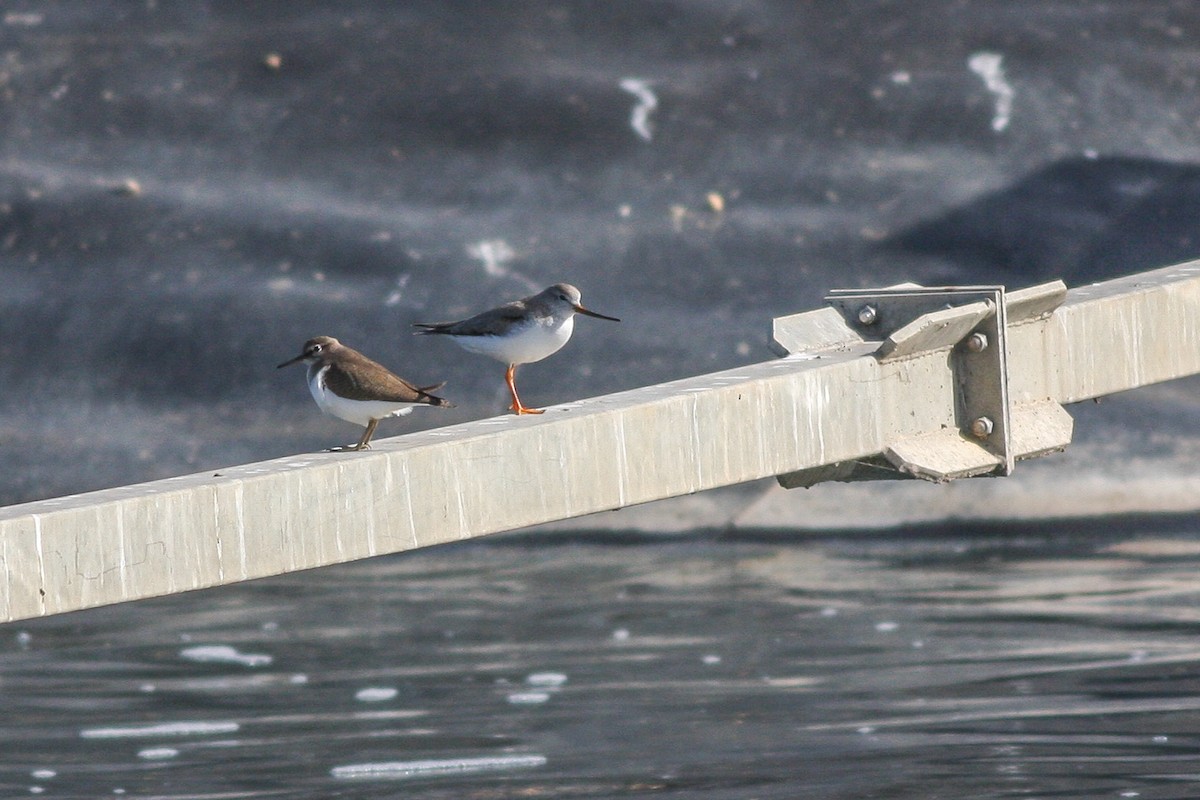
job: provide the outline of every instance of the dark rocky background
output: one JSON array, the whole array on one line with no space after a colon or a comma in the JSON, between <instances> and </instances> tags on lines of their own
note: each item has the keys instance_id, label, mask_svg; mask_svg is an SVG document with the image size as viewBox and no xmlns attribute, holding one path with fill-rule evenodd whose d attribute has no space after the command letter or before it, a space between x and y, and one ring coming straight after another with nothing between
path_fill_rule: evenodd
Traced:
<instances>
[{"instance_id":1,"label":"dark rocky background","mask_svg":"<svg viewBox=\"0 0 1200 800\"><path fill-rule=\"evenodd\" d=\"M291 2L28 2L5 3L0 19L0 502L12 503L275 457L353 440L353 427L318 414L299 371L275 371L310 335L332 334L417 382L444 381L458 409L385 423L380 435L503 413L502 366L409 333L412 321L455 318L562 280L580 285L587 305L625 320L618 325L583 319L566 351L521 371L525 401L542 405L764 360L770 318L815 307L827 289L917 282L999 282L1018 287L1060 276L1074 285L1200 256L1200 6L1187 1L1147 3L917 0L854 2ZM1133 393L1082 419L1077 436L1160 462L1165 476L1190 469L1195 382ZM631 122L638 99L622 82L642 80L656 96L646 139Z\"/></svg>"}]
</instances>

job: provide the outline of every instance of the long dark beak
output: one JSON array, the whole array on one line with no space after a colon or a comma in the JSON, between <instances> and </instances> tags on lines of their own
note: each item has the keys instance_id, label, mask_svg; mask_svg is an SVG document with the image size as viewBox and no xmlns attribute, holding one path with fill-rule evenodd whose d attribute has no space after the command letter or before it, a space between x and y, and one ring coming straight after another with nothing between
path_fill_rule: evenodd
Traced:
<instances>
[{"instance_id":1,"label":"long dark beak","mask_svg":"<svg viewBox=\"0 0 1200 800\"><path fill-rule=\"evenodd\" d=\"M277 369L282 368L303 360L305 356L302 352L302 354L295 357L278 365L277 364Z\"/></svg>"},{"instance_id":2,"label":"long dark beak","mask_svg":"<svg viewBox=\"0 0 1200 800\"><path fill-rule=\"evenodd\" d=\"M618 318L601 314L590 310L580 305L574 305L574 310L579 313L596 318L612 321L621 321Z\"/></svg>"}]
</instances>

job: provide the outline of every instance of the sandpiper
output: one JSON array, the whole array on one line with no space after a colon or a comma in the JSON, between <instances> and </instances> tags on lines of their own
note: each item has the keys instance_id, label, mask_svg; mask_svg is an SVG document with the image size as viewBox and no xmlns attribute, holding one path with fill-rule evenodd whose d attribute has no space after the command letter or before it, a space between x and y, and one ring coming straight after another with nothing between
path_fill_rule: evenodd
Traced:
<instances>
[{"instance_id":1,"label":"sandpiper","mask_svg":"<svg viewBox=\"0 0 1200 800\"><path fill-rule=\"evenodd\" d=\"M329 448L327 452L356 451L370 448L369 442L380 420L410 413L415 405L452 407L451 403L430 393L440 388L444 383L419 388L399 377L383 366L329 336L318 336L307 341L299 355L277 366L281 368L302 361L307 364L307 379L311 394L322 411L344 420L365 426L365 430L358 444Z\"/></svg>"},{"instance_id":2,"label":"sandpiper","mask_svg":"<svg viewBox=\"0 0 1200 800\"><path fill-rule=\"evenodd\" d=\"M511 410L518 414L541 414L543 410L526 407L521 403L515 385L515 370L518 365L539 361L561 349L571 337L575 313L612 321L621 320L586 309L582 304L580 291L572 285L559 283L529 297L509 303L457 322L415 323L415 327L422 328L417 334L446 334L467 351L490 356L507 364L506 381L512 400Z\"/></svg>"}]
</instances>

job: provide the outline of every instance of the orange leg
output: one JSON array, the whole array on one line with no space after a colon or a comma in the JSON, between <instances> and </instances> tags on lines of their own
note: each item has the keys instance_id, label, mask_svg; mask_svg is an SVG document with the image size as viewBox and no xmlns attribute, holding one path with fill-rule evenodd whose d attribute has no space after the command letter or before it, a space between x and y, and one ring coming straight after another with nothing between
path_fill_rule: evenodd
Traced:
<instances>
[{"instance_id":1,"label":"orange leg","mask_svg":"<svg viewBox=\"0 0 1200 800\"><path fill-rule=\"evenodd\" d=\"M525 414L543 414L543 410L525 407L520 400L515 385L515 374L516 364L509 364L506 374L506 382L508 386L512 400L511 410L518 415Z\"/></svg>"}]
</instances>

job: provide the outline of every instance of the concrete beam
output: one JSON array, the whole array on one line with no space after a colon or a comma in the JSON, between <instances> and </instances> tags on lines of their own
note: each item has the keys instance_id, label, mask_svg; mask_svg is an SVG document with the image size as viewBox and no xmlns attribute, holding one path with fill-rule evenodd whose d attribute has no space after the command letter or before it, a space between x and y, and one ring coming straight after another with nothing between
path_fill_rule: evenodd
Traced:
<instances>
[{"instance_id":1,"label":"concrete beam","mask_svg":"<svg viewBox=\"0 0 1200 800\"><path fill-rule=\"evenodd\" d=\"M852 336L824 310L809 324L818 332L809 351L741 368L554 407L541 417L500 417L378 441L371 452L303 455L166 480L0 509L0 620L7 621L240 581L483 535L812 468L823 468L836 480L840 466L878 457L890 446L956 426L956 389L944 349L885 362L874 355L880 344ZM1053 314L1012 326L1008 336L1009 395L1045 415L1045 403L1068 403L1200 371L1200 261L1071 291Z\"/></svg>"}]
</instances>

